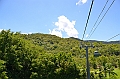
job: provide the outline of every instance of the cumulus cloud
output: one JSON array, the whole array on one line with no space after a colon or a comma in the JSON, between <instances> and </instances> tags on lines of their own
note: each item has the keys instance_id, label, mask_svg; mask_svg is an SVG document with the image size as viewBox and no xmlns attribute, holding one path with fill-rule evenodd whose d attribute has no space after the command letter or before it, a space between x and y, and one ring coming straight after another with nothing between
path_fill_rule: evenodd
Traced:
<instances>
[{"instance_id":1,"label":"cumulus cloud","mask_svg":"<svg viewBox=\"0 0 120 79\"><path fill-rule=\"evenodd\" d=\"M6 29L0 29L0 33L2 30L7 31Z\"/></svg>"},{"instance_id":2,"label":"cumulus cloud","mask_svg":"<svg viewBox=\"0 0 120 79\"><path fill-rule=\"evenodd\" d=\"M21 34L27 34L25 35L32 34L32 32L30 32L26 33L22 32Z\"/></svg>"},{"instance_id":3,"label":"cumulus cloud","mask_svg":"<svg viewBox=\"0 0 120 79\"><path fill-rule=\"evenodd\" d=\"M89 35L88 33L86 36L86 39Z\"/></svg>"},{"instance_id":4,"label":"cumulus cloud","mask_svg":"<svg viewBox=\"0 0 120 79\"><path fill-rule=\"evenodd\" d=\"M50 29L49 32L50 34L55 35L62 37L62 32L65 32L67 35L67 37L73 37L78 38L78 32L75 28L74 26L76 21L69 22L71 21L66 17L62 15L63 16L59 16L58 18L58 22L53 23L55 24L56 27L57 25L57 28L55 28L51 31Z\"/></svg>"},{"instance_id":5,"label":"cumulus cloud","mask_svg":"<svg viewBox=\"0 0 120 79\"><path fill-rule=\"evenodd\" d=\"M49 28L49 34L54 35L61 37L62 37L62 34L60 30L57 30L57 28L53 29L52 32Z\"/></svg>"},{"instance_id":6,"label":"cumulus cloud","mask_svg":"<svg viewBox=\"0 0 120 79\"><path fill-rule=\"evenodd\" d=\"M80 5L81 3L84 4L88 1L86 0L79 0L76 4L76 5Z\"/></svg>"},{"instance_id":7,"label":"cumulus cloud","mask_svg":"<svg viewBox=\"0 0 120 79\"><path fill-rule=\"evenodd\" d=\"M0 29L0 32L3 30L5 29Z\"/></svg>"}]
</instances>

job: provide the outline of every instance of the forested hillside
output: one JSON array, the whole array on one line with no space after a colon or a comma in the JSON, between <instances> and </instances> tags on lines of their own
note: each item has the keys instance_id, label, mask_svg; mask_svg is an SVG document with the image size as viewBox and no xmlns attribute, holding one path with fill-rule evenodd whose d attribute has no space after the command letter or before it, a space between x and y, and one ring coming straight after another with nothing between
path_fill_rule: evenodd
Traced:
<instances>
[{"instance_id":1,"label":"forested hillside","mask_svg":"<svg viewBox=\"0 0 120 79\"><path fill-rule=\"evenodd\" d=\"M5 31L6 30L2 30L0 33L0 79L86 79L86 55L85 48L80 48L80 42L89 46L90 42L84 41L82 41L76 38L70 37L72 38L61 38L54 35L44 34L39 33L29 34L22 34L18 32L14 33L9 30ZM105 43L96 41L91 43L95 46L94 48L89 48L89 58L91 74L91 79L104 79L108 77L111 79L119 79L118 77L119 73L118 75L114 70L115 68L120 69L120 44L116 43ZM97 51L102 55L98 57L94 57L94 51Z\"/></svg>"}]
</instances>

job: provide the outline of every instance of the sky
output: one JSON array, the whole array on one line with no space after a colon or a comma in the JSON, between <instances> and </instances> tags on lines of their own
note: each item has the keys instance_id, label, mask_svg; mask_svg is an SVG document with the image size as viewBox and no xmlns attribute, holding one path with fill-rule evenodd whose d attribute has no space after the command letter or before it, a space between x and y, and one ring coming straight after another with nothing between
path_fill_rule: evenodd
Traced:
<instances>
[{"instance_id":1,"label":"sky","mask_svg":"<svg viewBox=\"0 0 120 79\"><path fill-rule=\"evenodd\" d=\"M92 0L0 0L0 30L6 30L11 29L11 31L16 32L20 32L24 34L37 33L51 34L54 35L65 38L72 37L82 39L83 35L83 30L84 32L86 22L87 20L88 14ZM105 41L114 36L120 33L120 0L115 0L115 1L105 16L101 22L98 27L90 38L86 38L88 37L90 32L105 4L107 0L94 0L94 2L90 17L87 28L85 34L84 40L100 40ZM114 0L109 0L103 13L100 18L104 15L106 11L112 2ZM114 38L109 41L116 40L120 40L120 36L118 36ZM99 19L98 22L100 21Z\"/></svg>"}]
</instances>

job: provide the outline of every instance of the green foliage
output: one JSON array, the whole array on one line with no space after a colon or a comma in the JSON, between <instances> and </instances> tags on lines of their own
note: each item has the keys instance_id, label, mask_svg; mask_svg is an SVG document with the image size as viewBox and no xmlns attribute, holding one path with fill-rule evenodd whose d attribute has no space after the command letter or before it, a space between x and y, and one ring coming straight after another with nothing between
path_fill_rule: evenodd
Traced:
<instances>
[{"instance_id":1,"label":"green foliage","mask_svg":"<svg viewBox=\"0 0 120 79\"><path fill-rule=\"evenodd\" d=\"M7 74L5 67L5 61L1 60L0 61L0 79L8 79L6 72Z\"/></svg>"},{"instance_id":2,"label":"green foliage","mask_svg":"<svg viewBox=\"0 0 120 79\"><path fill-rule=\"evenodd\" d=\"M10 31L11 30L4 31L6 30L2 30L0 33L0 79L86 79L86 55L85 50L84 48L80 49L79 47L80 45L79 44L80 40L75 38L61 38L54 35L43 34L39 33L33 34L22 34L18 32L15 33ZM93 44L98 48L90 48L89 51L89 59L91 71L91 79L105 79L105 75L106 77L108 73L109 74L109 78L116 78L117 73L114 73L114 66L115 68L119 67L120 69L120 44L105 44L101 42L93 42ZM93 57L94 51L96 51L96 50L100 52L102 56L100 56L96 58ZM84 44L88 44L90 43L86 42L83 41Z\"/></svg>"},{"instance_id":3,"label":"green foliage","mask_svg":"<svg viewBox=\"0 0 120 79\"><path fill-rule=\"evenodd\" d=\"M61 53L56 54L52 55L54 54L43 54L40 56L41 57L33 61L33 66L32 64L33 68L32 66L32 71L34 71L34 73L32 73L31 78L34 79L36 78L37 79L59 79L57 78L62 79L66 79L66 78L70 79L74 79L78 77L79 77L79 71L76 66L74 60L73 60L71 55L69 54Z\"/></svg>"},{"instance_id":4,"label":"green foliage","mask_svg":"<svg viewBox=\"0 0 120 79\"><path fill-rule=\"evenodd\" d=\"M1 43L0 50L1 50L0 55L1 56L0 59L4 60L6 62L5 64L6 68L6 72L7 72L9 78L16 79L28 79L30 77L31 73L31 63L33 58L36 58L34 57L37 55L36 51L32 51L35 49L31 48L33 49L28 48L31 47L31 46L35 48L35 45L34 44L30 44L29 41L25 41L24 39L20 38L19 34L17 33L14 34L8 30L9 31L5 31L3 30L0 34L0 45ZM35 54L36 52L36 54L35 56Z\"/></svg>"}]
</instances>

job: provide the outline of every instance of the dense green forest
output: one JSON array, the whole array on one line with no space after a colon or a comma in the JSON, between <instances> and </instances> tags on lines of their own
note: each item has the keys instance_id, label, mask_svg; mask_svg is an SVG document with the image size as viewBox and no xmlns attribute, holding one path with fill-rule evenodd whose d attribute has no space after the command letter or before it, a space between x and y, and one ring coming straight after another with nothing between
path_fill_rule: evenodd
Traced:
<instances>
[{"instance_id":1,"label":"dense green forest","mask_svg":"<svg viewBox=\"0 0 120 79\"><path fill-rule=\"evenodd\" d=\"M61 38L54 35L44 34L40 33L28 34L22 34L19 32L12 32L9 30L2 30L0 33L0 79L86 79L86 55L85 48L80 48L80 43L81 41L84 45L88 45L91 43L87 41L83 41L79 39L71 37L72 38ZM114 69L120 69L120 44L116 43L106 43L97 41L93 41L92 44L96 47L92 48L89 48L89 56L91 79L118 79L119 74L115 72L114 73ZM102 55L98 57L94 57L94 51L96 51L96 50Z\"/></svg>"}]
</instances>

